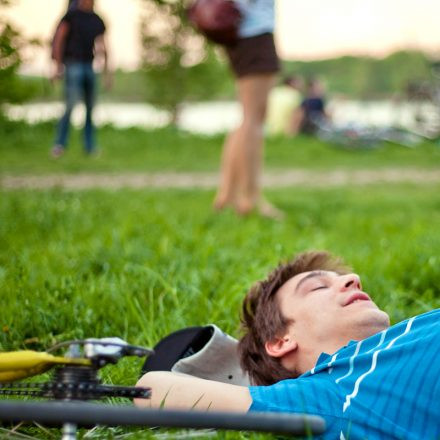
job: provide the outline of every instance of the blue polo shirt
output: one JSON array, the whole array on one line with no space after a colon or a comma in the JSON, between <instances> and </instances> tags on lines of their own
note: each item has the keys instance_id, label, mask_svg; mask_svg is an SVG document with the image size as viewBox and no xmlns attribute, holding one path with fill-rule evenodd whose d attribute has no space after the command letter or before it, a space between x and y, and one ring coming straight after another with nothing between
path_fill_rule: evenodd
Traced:
<instances>
[{"instance_id":1,"label":"blue polo shirt","mask_svg":"<svg viewBox=\"0 0 440 440\"><path fill-rule=\"evenodd\" d=\"M404 321L362 341L352 341L333 355L321 354L314 368L296 379L285 380L271 386L261 386L249 387L253 401L250 411L299 412L323 416L328 427L322 438L347 440L362 439L440 440L440 310L435 310Z\"/></svg>"}]
</instances>

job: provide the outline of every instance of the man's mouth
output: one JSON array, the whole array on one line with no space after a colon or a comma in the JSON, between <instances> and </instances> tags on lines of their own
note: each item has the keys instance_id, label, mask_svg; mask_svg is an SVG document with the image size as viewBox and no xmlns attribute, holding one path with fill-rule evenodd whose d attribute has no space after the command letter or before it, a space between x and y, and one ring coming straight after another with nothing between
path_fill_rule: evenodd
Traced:
<instances>
[{"instance_id":1,"label":"man's mouth","mask_svg":"<svg viewBox=\"0 0 440 440\"><path fill-rule=\"evenodd\" d=\"M363 292L358 292L353 294L352 294L349 296L344 304L344 307L352 304L358 302L371 301L370 297L365 293Z\"/></svg>"}]
</instances>

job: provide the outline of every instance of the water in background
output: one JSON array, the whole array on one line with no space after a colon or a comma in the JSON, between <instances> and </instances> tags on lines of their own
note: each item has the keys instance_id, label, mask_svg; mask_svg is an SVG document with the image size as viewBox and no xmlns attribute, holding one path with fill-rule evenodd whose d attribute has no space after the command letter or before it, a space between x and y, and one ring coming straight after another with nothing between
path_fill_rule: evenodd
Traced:
<instances>
[{"instance_id":1,"label":"water in background","mask_svg":"<svg viewBox=\"0 0 440 440\"><path fill-rule=\"evenodd\" d=\"M345 100L334 100L329 102L328 109L334 123L339 125L358 124L373 126L398 126L417 131L420 125L417 121L421 116L426 119L426 123L439 123L433 118L438 118L439 110L430 103L417 104L405 102L382 101L364 102ZM183 104L178 125L183 129L193 132L207 134L222 133L235 127L240 121L241 114L238 102L207 102L203 103ZM96 106L94 120L97 125L110 124L121 128L133 126L149 128L165 126L169 120L169 116L167 112L146 104L132 103L128 104L120 103L101 103ZM63 110L63 103L34 103L30 104L7 106L6 110L9 117L16 120L25 120L31 123L50 120L59 118ZM74 125L81 125L84 120L84 109L82 105L78 105L73 112L72 121Z\"/></svg>"}]
</instances>

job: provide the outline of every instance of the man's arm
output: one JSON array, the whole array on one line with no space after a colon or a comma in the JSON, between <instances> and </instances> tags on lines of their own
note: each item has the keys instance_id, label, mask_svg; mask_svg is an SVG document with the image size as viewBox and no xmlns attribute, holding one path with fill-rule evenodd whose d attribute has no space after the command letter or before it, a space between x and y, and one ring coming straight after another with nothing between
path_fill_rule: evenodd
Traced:
<instances>
[{"instance_id":1,"label":"man's arm","mask_svg":"<svg viewBox=\"0 0 440 440\"><path fill-rule=\"evenodd\" d=\"M112 76L111 72L109 68L109 55L107 46L104 33L95 38L95 54L99 61L103 63L102 70L104 77L104 85L106 89L110 89L112 85Z\"/></svg>"},{"instance_id":2,"label":"man's arm","mask_svg":"<svg viewBox=\"0 0 440 440\"><path fill-rule=\"evenodd\" d=\"M53 44L53 57L55 64L55 71L52 76L52 79L58 79L62 77L63 73L63 52L70 26L66 21L61 21L55 33Z\"/></svg>"},{"instance_id":3,"label":"man's arm","mask_svg":"<svg viewBox=\"0 0 440 440\"><path fill-rule=\"evenodd\" d=\"M240 386L222 383L169 372L149 372L138 381L137 386L148 387L152 388L152 396L150 400L142 399L135 399L135 404L140 407L144 407L189 410L193 409L205 411L207 410L233 412L247 412L252 402L251 396L247 387Z\"/></svg>"}]
</instances>

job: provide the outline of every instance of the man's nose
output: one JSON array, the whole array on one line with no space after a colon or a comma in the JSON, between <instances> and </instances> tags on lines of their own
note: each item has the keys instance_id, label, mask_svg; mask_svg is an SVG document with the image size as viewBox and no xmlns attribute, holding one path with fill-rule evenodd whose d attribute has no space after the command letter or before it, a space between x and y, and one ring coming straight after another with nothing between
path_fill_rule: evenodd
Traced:
<instances>
[{"instance_id":1,"label":"man's nose","mask_svg":"<svg viewBox=\"0 0 440 440\"><path fill-rule=\"evenodd\" d=\"M353 274L347 274L340 277L340 288L342 292L348 291L351 290L361 290L362 288L360 278L357 274L351 273Z\"/></svg>"}]
</instances>

